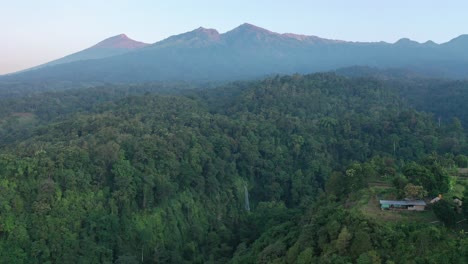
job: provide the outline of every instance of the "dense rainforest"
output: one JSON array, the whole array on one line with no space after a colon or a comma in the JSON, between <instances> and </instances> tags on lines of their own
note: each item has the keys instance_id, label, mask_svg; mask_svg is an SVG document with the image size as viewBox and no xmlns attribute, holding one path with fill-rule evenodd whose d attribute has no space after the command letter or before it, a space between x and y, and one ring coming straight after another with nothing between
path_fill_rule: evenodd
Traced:
<instances>
[{"instance_id":1,"label":"dense rainforest","mask_svg":"<svg viewBox=\"0 0 468 264\"><path fill-rule=\"evenodd\" d=\"M468 237L466 233L468 212L468 188L458 169L468 167L467 118L459 95L468 93L468 83L451 81L384 80L370 77L344 77L329 73L308 75L276 76L259 81L235 82L218 86L196 87L186 84L106 85L98 87L45 92L21 96L11 93L0 101L0 263L468 263ZM434 197L440 194L446 197L423 212L383 212L375 202L377 198ZM452 194L463 201L462 209L454 210ZM460 92L451 96L443 87Z\"/></svg>"}]
</instances>

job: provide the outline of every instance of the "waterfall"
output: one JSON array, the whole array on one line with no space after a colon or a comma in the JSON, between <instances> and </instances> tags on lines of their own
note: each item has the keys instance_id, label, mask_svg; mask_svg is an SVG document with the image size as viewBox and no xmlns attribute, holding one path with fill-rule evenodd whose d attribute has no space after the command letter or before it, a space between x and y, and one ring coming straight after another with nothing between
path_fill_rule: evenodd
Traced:
<instances>
[{"instance_id":1,"label":"waterfall","mask_svg":"<svg viewBox=\"0 0 468 264\"><path fill-rule=\"evenodd\" d=\"M245 209L248 211L250 211L249 196L248 191L246 185L244 185L245 199Z\"/></svg>"}]
</instances>

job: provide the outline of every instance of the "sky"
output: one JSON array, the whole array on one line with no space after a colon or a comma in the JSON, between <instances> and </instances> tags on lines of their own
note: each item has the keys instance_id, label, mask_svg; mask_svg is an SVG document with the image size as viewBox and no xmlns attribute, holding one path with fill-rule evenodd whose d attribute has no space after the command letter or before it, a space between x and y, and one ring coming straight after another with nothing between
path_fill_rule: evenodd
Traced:
<instances>
[{"instance_id":1,"label":"sky","mask_svg":"<svg viewBox=\"0 0 468 264\"><path fill-rule=\"evenodd\" d=\"M405 37L421 42L432 40L437 43L446 42L462 34L468 34L468 1L464 0L323 0L238 0L234 1L210 0L179 1L175 0L28 0L0 0L0 74L10 73L54 60L89 47L106 38L123 33L133 39L149 43L154 43L172 35L190 31L201 26L216 29L222 34L246 22L280 33L295 33L351 41L384 41L393 43L399 39Z\"/></svg>"}]
</instances>

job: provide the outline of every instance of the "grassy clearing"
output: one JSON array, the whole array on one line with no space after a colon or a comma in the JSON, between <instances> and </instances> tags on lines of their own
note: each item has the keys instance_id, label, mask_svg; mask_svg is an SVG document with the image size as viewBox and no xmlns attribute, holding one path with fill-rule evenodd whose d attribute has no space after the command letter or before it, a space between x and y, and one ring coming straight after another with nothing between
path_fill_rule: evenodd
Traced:
<instances>
[{"instance_id":1,"label":"grassy clearing","mask_svg":"<svg viewBox=\"0 0 468 264\"><path fill-rule=\"evenodd\" d=\"M359 199L354 204L353 210L357 210L368 217L378 221L393 222L411 222L430 223L438 220L431 210L421 212L413 211L399 211L381 210L379 202L380 199L396 199L396 189L387 187L371 187L371 188L362 190L359 194Z\"/></svg>"}]
</instances>

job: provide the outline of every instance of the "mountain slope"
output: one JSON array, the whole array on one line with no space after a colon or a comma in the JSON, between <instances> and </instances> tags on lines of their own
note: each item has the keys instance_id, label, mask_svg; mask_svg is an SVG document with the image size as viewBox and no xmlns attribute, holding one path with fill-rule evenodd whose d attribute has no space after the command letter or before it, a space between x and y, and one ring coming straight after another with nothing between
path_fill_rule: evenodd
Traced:
<instances>
[{"instance_id":1,"label":"mountain slope","mask_svg":"<svg viewBox=\"0 0 468 264\"><path fill-rule=\"evenodd\" d=\"M149 44L141 42L136 41L131 39L124 34L120 34L106 39L89 48L72 54L36 67L37 68L41 68L45 66L50 66L67 63L78 61L96 59L100 59L123 54L128 52L148 46Z\"/></svg>"},{"instance_id":2,"label":"mountain slope","mask_svg":"<svg viewBox=\"0 0 468 264\"><path fill-rule=\"evenodd\" d=\"M277 74L305 73L330 70L357 65L384 68L403 68L440 77L463 78L468 77L468 56L462 47L466 41L466 36L461 36L449 42L439 45L432 42L420 43L406 39L402 39L393 44L382 42L371 43L330 40L317 37L292 34L280 34L249 24L244 24L222 35L213 29L199 28L193 31L174 36L130 53L93 60L81 60L7 77L19 80L52 80L124 82L174 80L232 80L242 78L255 78L266 75ZM74 54L73 58L84 58L83 54ZM98 50L99 47L94 47L90 50Z\"/></svg>"}]
</instances>

